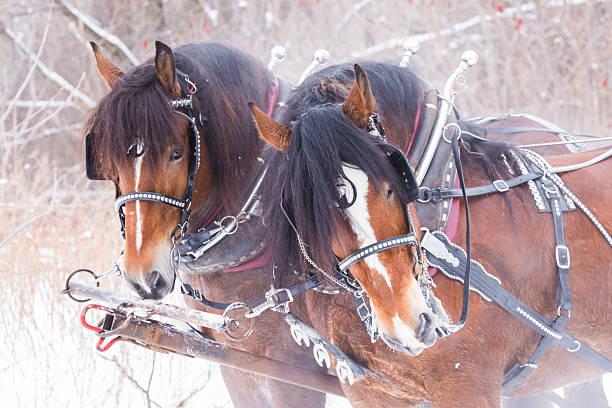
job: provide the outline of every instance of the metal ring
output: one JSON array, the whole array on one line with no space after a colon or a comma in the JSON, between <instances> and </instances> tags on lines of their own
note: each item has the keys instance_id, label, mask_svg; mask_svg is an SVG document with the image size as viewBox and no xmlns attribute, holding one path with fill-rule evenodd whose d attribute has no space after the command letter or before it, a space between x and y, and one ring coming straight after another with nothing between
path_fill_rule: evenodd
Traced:
<instances>
[{"instance_id":1,"label":"metal ring","mask_svg":"<svg viewBox=\"0 0 612 408\"><path fill-rule=\"evenodd\" d=\"M425 196L426 192L429 192L431 188L424 186L419 188L419 198L416 200L421 203L426 203L430 201L431 200L431 196L428 196L427 199L424 199L420 198L421 196ZM422 195L421 193L422 191Z\"/></svg>"},{"instance_id":2,"label":"metal ring","mask_svg":"<svg viewBox=\"0 0 612 408\"><path fill-rule=\"evenodd\" d=\"M226 326L231 322L235 320L228 317L228 313L234 310L244 309L246 310L245 315L246 317L246 312L251 313L253 312L252 308L243 302L235 302L227 306L222 315L225 320L225 324ZM254 327L254 319L249 319L250 323L249 327L243 335L239 336L235 336L231 335L227 329L223 331L223 334L229 339L233 341L239 341L243 340L251 335L253 331Z\"/></svg>"},{"instance_id":3,"label":"metal ring","mask_svg":"<svg viewBox=\"0 0 612 408\"><path fill-rule=\"evenodd\" d=\"M450 137L451 138L447 139L446 134L447 130L452 127L456 127L457 131L460 133L461 133L461 129L457 123L448 123L443 129L442 136L444 140L445 141L450 144L451 144L452 140L451 139L454 133L450 135Z\"/></svg>"},{"instance_id":4,"label":"metal ring","mask_svg":"<svg viewBox=\"0 0 612 408\"><path fill-rule=\"evenodd\" d=\"M77 302L82 303L87 302L91 300L90 298L84 299L78 299L73 296L70 291L69 284L71 279L77 274L83 272L89 273L93 276L96 283L96 287L100 287L100 283L98 277L94 272L88 269L77 269L70 274L66 280L66 284L64 289L59 293L68 295L71 299Z\"/></svg>"},{"instance_id":5,"label":"metal ring","mask_svg":"<svg viewBox=\"0 0 612 408\"><path fill-rule=\"evenodd\" d=\"M568 351L573 353L579 350L581 346L581 343L579 341L575 340L574 339L574 344L575 342L576 346L574 349L568 347L567 349Z\"/></svg>"},{"instance_id":6,"label":"metal ring","mask_svg":"<svg viewBox=\"0 0 612 408\"><path fill-rule=\"evenodd\" d=\"M217 222L216 223L223 232L228 235L232 235L233 234L237 231L238 227L238 222L237 217L229 215L224 217L219 221ZM226 220L230 220L228 225L223 225L228 221ZM233 225L231 224L234 223Z\"/></svg>"}]
</instances>

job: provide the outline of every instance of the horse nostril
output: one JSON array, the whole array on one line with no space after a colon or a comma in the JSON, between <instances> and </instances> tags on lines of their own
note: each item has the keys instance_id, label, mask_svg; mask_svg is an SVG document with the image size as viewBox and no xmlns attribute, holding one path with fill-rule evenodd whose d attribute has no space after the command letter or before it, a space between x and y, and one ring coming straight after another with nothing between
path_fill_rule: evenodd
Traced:
<instances>
[{"instance_id":1,"label":"horse nostril","mask_svg":"<svg viewBox=\"0 0 612 408\"><path fill-rule=\"evenodd\" d=\"M158 271L153 271L147 276L145 280L150 289L151 293L154 298L159 298L163 297L165 289L168 287L168 284L163 277Z\"/></svg>"},{"instance_id":2,"label":"horse nostril","mask_svg":"<svg viewBox=\"0 0 612 408\"><path fill-rule=\"evenodd\" d=\"M429 312L424 312L419 315L420 326L418 330L418 338L423 344L429 345L433 344L437 340L435 318L433 314Z\"/></svg>"}]
</instances>

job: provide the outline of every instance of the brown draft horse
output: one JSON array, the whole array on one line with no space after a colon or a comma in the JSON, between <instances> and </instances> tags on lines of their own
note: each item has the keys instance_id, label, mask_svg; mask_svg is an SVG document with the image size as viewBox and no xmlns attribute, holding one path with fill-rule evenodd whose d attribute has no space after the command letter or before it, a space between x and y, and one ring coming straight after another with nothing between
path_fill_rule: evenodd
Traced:
<instances>
[{"instance_id":1,"label":"brown draft horse","mask_svg":"<svg viewBox=\"0 0 612 408\"><path fill-rule=\"evenodd\" d=\"M189 121L176 112L170 101L182 98L197 87L193 100L197 127L201 136L200 167L194 181L190 229L196 230L216 215L220 207L221 215L236 214L245 199L243 188L253 177L262 143L258 137L247 102L253 101L265 107L267 94L275 78L259 61L233 48L217 44L194 44L182 46L173 51L164 44L157 42L155 57L125 73L118 68L92 43L99 72L111 88L92 113L86 126L93 136L91 149L98 178L115 181L118 195L130 192L154 192L179 199L185 192L190 168L190 154L193 150ZM175 277L170 258L172 246L171 236L179 218L179 209L156 202L138 200L125 203L125 245L121 269L130 287L145 298L161 298L173 289ZM221 371L235 407L322 407L325 403L325 394L222 367ZM288 330L278 330L283 324L280 314L267 311L257 319L254 333L239 345L246 350L314 370L320 371L308 350L301 349L292 341ZM219 302L232 302L259 298L269 287L269 271L257 268L236 272L217 272L205 275L191 275L189 282L203 292L205 296ZM207 331L207 335L221 342L230 342L223 334ZM196 302L190 302L192 307L206 309ZM299 312L301 306L297 301L292 308ZM190 83L185 83L184 76L189 76Z\"/></svg>"},{"instance_id":2,"label":"brown draft horse","mask_svg":"<svg viewBox=\"0 0 612 408\"><path fill-rule=\"evenodd\" d=\"M321 280L333 272L337 256L341 258L370 243L408 233L408 226L402 208L402 193L393 169L387 162L376 140L366 130L368 118L376 111L381 118L390 141L408 151L415 116L397 114L411 109L396 83L386 81L390 77L399 78L397 68L375 64L364 64L372 82L360 69L346 99L338 100L343 83L316 79L304 85L302 98L294 97L283 120L291 128L278 123L253 106L260 135L280 152L271 155L271 166L275 171L264 204L264 215L269 219L277 263L298 253L295 233L278 208L281 201L306 246L306 251L322 271ZM350 267L352 274L368 294L384 341L371 344L350 297L308 293L308 315L316 330L356 360L408 391L403 393L374 380L343 388L353 406L415 406L430 403L437 407L499 407L502 374L517 361L525 362L541 336L495 305L473 295L466 327L434 345L424 327L429 310L414 276L422 273L412 252L402 247L382 252ZM536 214L530 194L524 186L505 193L470 199L473 256L491 273L500 278L504 287L546 318L553 319L557 312L555 302L556 279L554 232L550 214ZM567 329L607 357L612 357L612 343L607 323L611 317L610 288L612 265L611 248L580 210L565 214L566 241L572 255L570 278L574 302ZM539 367L512 395L530 395L598 376L602 371L556 346L540 360ZM606 204L610 197L612 161L608 161L562 175L563 181L595 214L607 230L612 229L612 209ZM520 157L520 152L509 145L466 137L462 157L468 187L490 184L492 180L512 178L499 155L512 149ZM435 293L450 316L458 318L462 300L461 284L437 275ZM553 167L584 162L601 152L594 151L548 158ZM464 245L465 223L460 218L457 244ZM413 203L409 208L417 231L420 225ZM349 198L351 188L345 188L347 179L353 187L354 196ZM338 76L346 75L345 70L335 68ZM280 284L291 276L278 277ZM339 205L344 199L353 205Z\"/></svg>"}]
</instances>

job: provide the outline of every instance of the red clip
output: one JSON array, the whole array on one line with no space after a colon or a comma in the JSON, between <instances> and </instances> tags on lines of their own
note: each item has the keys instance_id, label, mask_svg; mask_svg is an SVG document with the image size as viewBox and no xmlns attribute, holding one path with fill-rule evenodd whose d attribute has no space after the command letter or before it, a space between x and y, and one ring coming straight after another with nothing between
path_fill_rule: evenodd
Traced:
<instances>
[{"instance_id":1,"label":"red clip","mask_svg":"<svg viewBox=\"0 0 612 408\"><path fill-rule=\"evenodd\" d=\"M106 312L107 313L112 313L112 310L104 306L96 304L90 304L85 306L81 314L80 320L82 325L86 328L97 333L100 333L104 330L100 327L94 326L88 323L86 319L86 314L90 309L94 309ZM106 338L100 338L96 345L96 349L101 352L107 351L110 347L118 341L120 337L116 337L106 344L107 345L102 346Z\"/></svg>"}]
</instances>

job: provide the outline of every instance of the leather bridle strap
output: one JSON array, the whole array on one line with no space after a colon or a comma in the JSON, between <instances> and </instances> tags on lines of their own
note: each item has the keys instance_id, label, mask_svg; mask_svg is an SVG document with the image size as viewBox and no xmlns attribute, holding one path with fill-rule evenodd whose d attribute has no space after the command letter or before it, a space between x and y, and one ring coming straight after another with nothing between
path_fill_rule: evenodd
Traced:
<instances>
[{"instance_id":1,"label":"leather bridle strap","mask_svg":"<svg viewBox=\"0 0 612 408\"><path fill-rule=\"evenodd\" d=\"M379 241L375 243L362 248L352 253L342 260L338 262L338 268L340 272L344 273L349 267L362 260L370 256L392 248L408 245L418 245L418 239L414 233L407 234Z\"/></svg>"},{"instance_id":2,"label":"leather bridle strap","mask_svg":"<svg viewBox=\"0 0 612 408\"><path fill-rule=\"evenodd\" d=\"M188 203L182 200L176 199L159 193L149 192L135 192L122 195L115 200L115 211L119 211L122 206L129 202L142 200L143 201L149 201L156 202L168 205L174 207L182 209L186 208Z\"/></svg>"}]
</instances>

